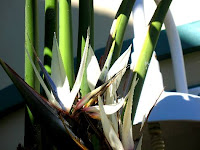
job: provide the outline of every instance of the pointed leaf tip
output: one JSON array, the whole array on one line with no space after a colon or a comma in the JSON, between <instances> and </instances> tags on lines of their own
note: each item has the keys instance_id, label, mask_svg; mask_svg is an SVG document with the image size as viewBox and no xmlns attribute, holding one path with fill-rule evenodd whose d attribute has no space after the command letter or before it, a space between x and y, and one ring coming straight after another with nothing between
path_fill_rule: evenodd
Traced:
<instances>
[{"instance_id":1,"label":"pointed leaf tip","mask_svg":"<svg viewBox=\"0 0 200 150\"><path fill-rule=\"evenodd\" d=\"M132 109L132 104L134 92L135 87L138 81L136 80L137 76L136 75L138 74L135 74L134 79L133 77L131 88L129 92L128 93L128 99L127 104L124 115L122 130L122 142L125 149L133 149L134 147L134 143L132 133L132 121L131 117Z\"/></svg>"}]
</instances>

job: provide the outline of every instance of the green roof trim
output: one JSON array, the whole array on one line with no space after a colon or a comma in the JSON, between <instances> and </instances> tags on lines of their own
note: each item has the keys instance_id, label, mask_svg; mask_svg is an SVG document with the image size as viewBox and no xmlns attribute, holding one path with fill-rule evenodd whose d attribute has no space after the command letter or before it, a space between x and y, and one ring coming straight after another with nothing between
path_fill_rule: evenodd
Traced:
<instances>
[{"instance_id":1,"label":"green roof trim","mask_svg":"<svg viewBox=\"0 0 200 150\"><path fill-rule=\"evenodd\" d=\"M200 21L195 21L197 22L194 22L179 26L177 26L177 28L180 38L183 51L184 54L189 53L200 50ZM160 34L160 36L157 44L156 51L158 59L159 60L161 60L166 59L171 57L170 54L170 50L167 37L166 32L164 29Z\"/></svg>"},{"instance_id":2,"label":"green roof trim","mask_svg":"<svg viewBox=\"0 0 200 150\"><path fill-rule=\"evenodd\" d=\"M181 41L183 52L184 54L189 53L200 50L200 21L195 21L197 22L194 22L179 26L177 26L177 28ZM165 30L162 30L160 34L158 42L155 50L157 55L158 60L163 60L171 57L170 54L170 50L168 41L167 37L166 32ZM123 42L122 51L123 52L128 48L131 43L132 45L132 39L130 39ZM102 48L96 51L97 58L99 55L100 57L105 48Z\"/></svg>"},{"instance_id":3,"label":"green roof trim","mask_svg":"<svg viewBox=\"0 0 200 150\"><path fill-rule=\"evenodd\" d=\"M197 22L194 22L183 25L177 27L181 42L184 54L189 53L200 50L200 21L195 21ZM23 99L13 84L1 90L0 91L0 117L6 114L14 109L21 107L24 103ZM170 51L168 42L165 29L161 31L159 39L157 44L156 51L158 60L162 60L165 59L170 58ZM123 52L125 51L132 42L132 39L123 42L122 51ZM105 48L101 48L101 49L95 51L95 53L98 59L100 59L100 57L103 53Z\"/></svg>"}]
</instances>

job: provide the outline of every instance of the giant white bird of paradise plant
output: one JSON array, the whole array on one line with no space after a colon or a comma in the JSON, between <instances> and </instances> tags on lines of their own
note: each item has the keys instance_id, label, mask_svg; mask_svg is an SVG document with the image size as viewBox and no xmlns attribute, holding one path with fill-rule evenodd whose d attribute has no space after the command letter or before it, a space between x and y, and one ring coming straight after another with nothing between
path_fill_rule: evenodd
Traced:
<instances>
[{"instance_id":1,"label":"giant white bird of paradise plant","mask_svg":"<svg viewBox=\"0 0 200 150\"><path fill-rule=\"evenodd\" d=\"M111 57L108 57L103 70L101 71L94 53L89 44L89 35L88 35L84 52L83 56L77 76L75 83L71 91L69 85L67 77L65 72L57 42L56 37L54 37L53 47L52 64L52 72L51 77L47 72L38 56L35 54L42 73L46 79L46 83L45 83L32 60L31 59L28 51L26 51L30 59L32 66L39 81L44 90L46 95L48 99L48 103L55 108L72 117L78 117L80 110L86 113L93 118L101 120L102 125L105 136L110 145L114 149L133 149L134 147L132 132L131 111L132 113L132 99L135 86L137 82L136 75L134 79L131 87L128 93L124 93L119 99L117 95L117 90L121 80L127 68L130 55L131 51L131 46L119 57L110 69L108 69L111 61ZM82 98L77 97L80 87L83 76L84 69L87 63L88 63L87 73L89 78L87 79L91 89L91 92L86 95ZM11 77L11 75L16 73L11 69L1 60L1 64ZM122 123L118 123L121 119L121 114L118 113L120 109L126 106L124 114ZM99 80L101 84L97 86ZM31 92L36 93L36 90ZM95 71L96 75L92 73ZM15 83L15 79L12 81ZM25 84L24 82L19 84ZM92 74L94 76L89 76ZM78 139L73 139L76 141ZM117 129L120 128L120 131ZM83 145L80 147L84 147Z\"/></svg>"},{"instance_id":2,"label":"giant white bird of paradise plant","mask_svg":"<svg viewBox=\"0 0 200 150\"><path fill-rule=\"evenodd\" d=\"M110 69L108 69L111 61L111 57L108 57L104 67L101 71L94 53L89 44L89 35L88 35L84 52L80 66L75 83L71 91L69 85L67 77L65 72L57 42L54 36L52 62L52 71L51 78L48 74L40 60L37 55L36 57L43 74L51 90L49 90L43 80L36 68L36 67L30 57L30 60L35 72L50 102L72 116L76 116L76 111L81 110L90 115L93 118L101 120L104 132L107 139L112 148L117 149L133 149L134 147L132 133L132 124L131 120L132 104L132 99L134 91L135 86L137 82L135 77L131 86L130 91L119 98L117 96L117 90L121 80L126 70L131 51L131 46L118 58ZM84 69L88 62L87 74L88 78L88 82L92 91L85 96L79 100L76 99L77 94L78 94L83 76ZM124 113L123 122L119 125L119 116L117 116L117 112L124 106L127 100L126 108ZM122 142L120 141L118 128L120 128L121 138ZM102 84L97 87L95 86L99 80ZM108 114L111 117L107 117Z\"/></svg>"},{"instance_id":3,"label":"giant white bird of paradise plant","mask_svg":"<svg viewBox=\"0 0 200 150\"><path fill-rule=\"evenodd\" d=\"M149 25L149 26L142 50L135 64L133 64L129 67L128 63L131 52L131 45L113 64L112 59L114 50L110 50L102 70L100 68L98 62L89 43L90 33L88 29L85 47L74 85L71 90L65 70L63 62L57 42L56 37L54 35L53 44L51 70L51 75L48 74L42 63L32 47L34 53L42 74L44 75L45 81L42 78L28 52L26 51L36 75L45 92L47 98L45 98L34 90L21 78L4 62L0 58L0 63L12 80L24 98L29 107L33 110L34 115L38 117L48 130L54 134L56 140L67 139L68 144L72 141L73 144L77 144L81 149L90 149L95 142L90 142L95 139L100 139L96 142L102 142L101 147L105 149L125 149L127 150L135 148L132 130L134 112L133 108L138 105L139 95L135 100L134 93L135 87L138 86L136 94L140 95L141 90L151 57L157 41L165 15L171 2L170 0L161 2L156 11ZM87 81L91 92L82 97L79 92L84 73L87 72ZM142 137L137 145L137 149L141 149ZM128 68L130 75L123 76ZM68 145L64 143L60 143L58 144L64 144L65 148ZM89 131L91 127L93 131Z\"/></svg>"}]
</instances>

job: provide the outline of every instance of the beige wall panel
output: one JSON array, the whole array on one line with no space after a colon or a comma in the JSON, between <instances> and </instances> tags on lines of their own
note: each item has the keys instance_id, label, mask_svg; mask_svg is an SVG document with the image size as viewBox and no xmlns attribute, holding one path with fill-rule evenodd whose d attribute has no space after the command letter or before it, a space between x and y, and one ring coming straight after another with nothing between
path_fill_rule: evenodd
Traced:
<instances>
[{"instance_id":1,"label":"beige wall panel","mask_svg":"<svg viewBox=\"0 0 200 150\"><path fill-rule=\"evenodd\" d=\"M191 86L200 85L200 53L199 51L184 55L184 58L186 73L188 85L189 87ZM174 76L173 71L171 59L166 59L168 60L164 60L160 61L160 66L161 72L163 76L164 84L166 90L174 90L175 88Z\"/></svg>"}]
</instances>

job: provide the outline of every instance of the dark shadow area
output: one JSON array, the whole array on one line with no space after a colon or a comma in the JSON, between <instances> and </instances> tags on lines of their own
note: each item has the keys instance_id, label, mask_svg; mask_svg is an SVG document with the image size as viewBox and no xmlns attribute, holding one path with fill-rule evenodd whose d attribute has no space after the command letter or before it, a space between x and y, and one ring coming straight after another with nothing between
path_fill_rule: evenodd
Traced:
<instances>
[{"instance_id":1,"label":"dark shadow area","mask_svg":"<svg viewBox=\"0 0 200 150\"><path fill-rule=\"evenodd\" d=\"M153 150L151 141L152 135L152 131L149 130L149 126L151 126L154 124L158 124L160 125L160 129L155 131L156 133L160 133L160 135L165 144L165 150L189 150L187 149L195 150L200 149L200 143L197 141L200 137L200 110L199 112L200 104L200 98L196 97L197 96L188 95L188 99L185 95L183 96L179 94L173 94L173 92L169 92L169 96L166 95L161 101L159 101L152 111L149 118L148 124L149 125L145 126L142 150ZM140 137L139 133L139 129L141 124L136 124L138 125L135 125L133 130L134 138L137 139ZM157 139L158 141L159 143L159 139Z\"/></svg>"},{"instance_id":2,"label":"dark shadow area","mask_svg":"<svg viewBox=\"0 0 200 150\"><path fill-rule=\"evenodd\" d=\"M1 117L17 109L22 107L23 105L24 107L24 101L20 94L14 85L13 84L7 87L2 90L0 90L0 117Z\"/></svg>"},{"instance_id":3,"label":"dark shadow area","mask_svg":"<svg viewBox=\"0 0 200 150\"><path fill-rule=\"evenodd\" d=\"M142 146L142 150L153 150L152 145L152 137L149 132L150 132L148 126L154 124L160 124L161 133L160 137L161 135L162 140L164 140L165 150L198 150L200 149L200 145L199 141L200 137L200 122L188 121L159 121L161 122L156 122L148 123L144 130ZM140 137L140 136L136 134L139 130L140 124L135 126L134 125L133 133L137 139ZM158 140L153 142L159 142L159 139L156 139Z\"/></svg>"}]
</instances>

